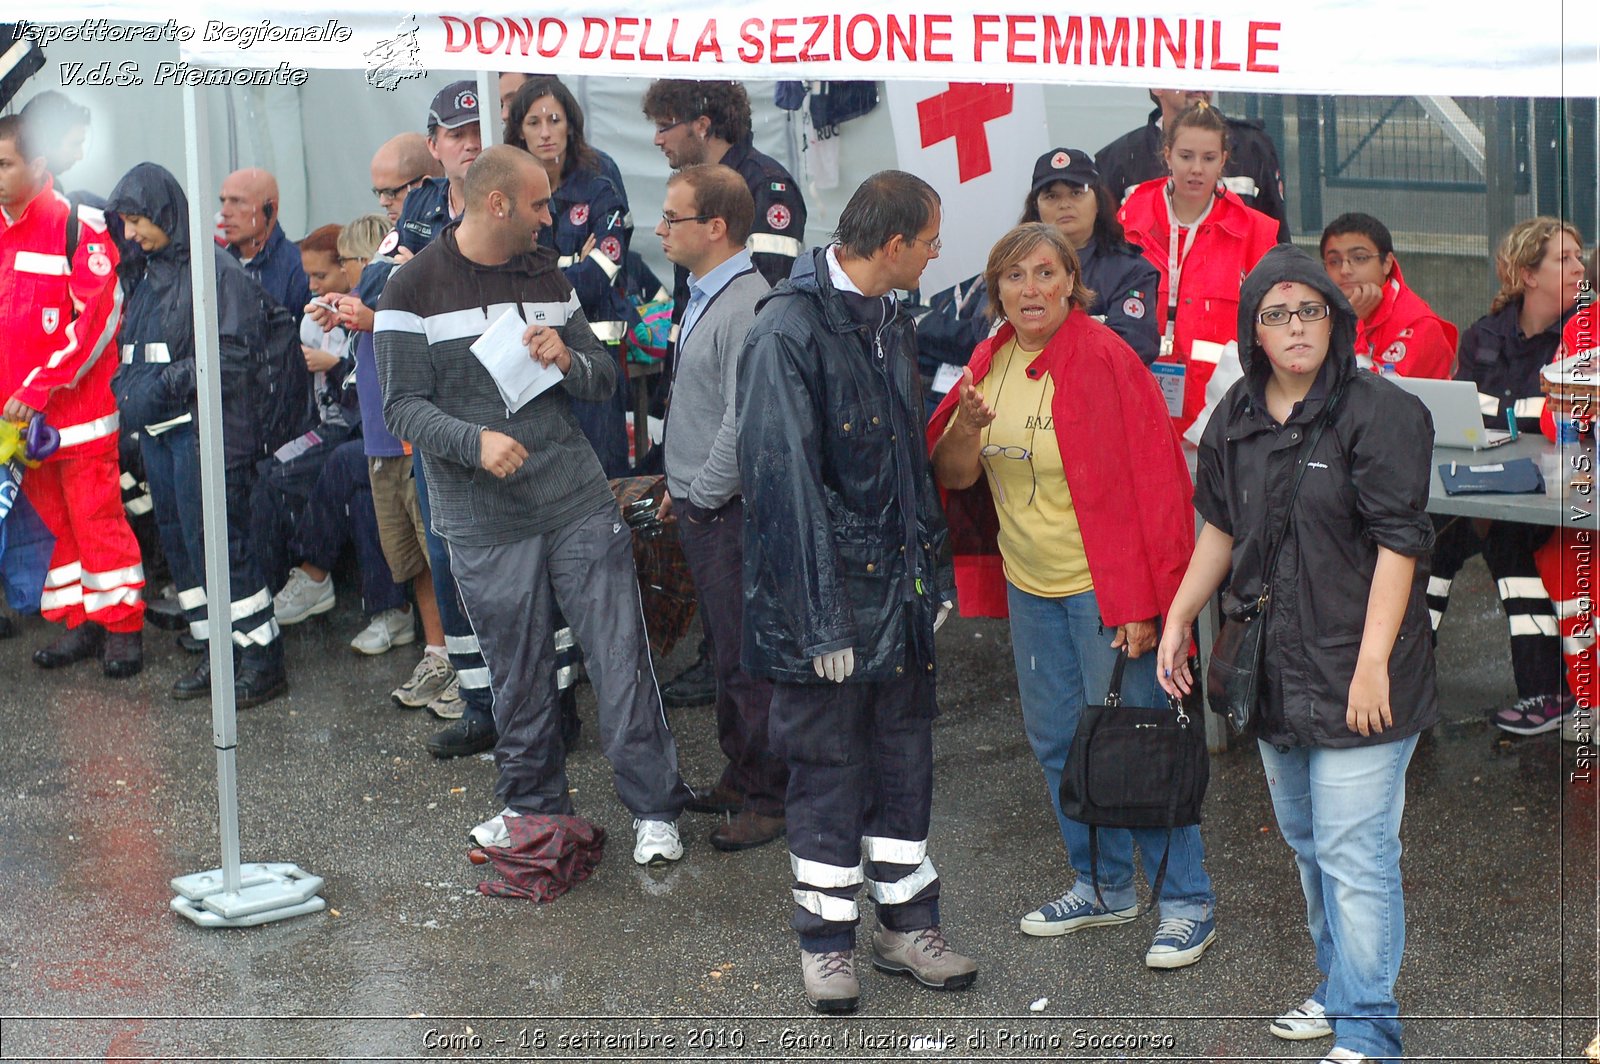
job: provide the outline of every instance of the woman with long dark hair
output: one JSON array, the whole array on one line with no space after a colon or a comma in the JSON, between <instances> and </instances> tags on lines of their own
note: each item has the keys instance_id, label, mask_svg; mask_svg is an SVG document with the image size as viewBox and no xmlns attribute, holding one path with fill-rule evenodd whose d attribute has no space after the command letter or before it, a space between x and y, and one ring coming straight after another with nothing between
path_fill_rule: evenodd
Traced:
<instances>
[{"instance_id":1,"label":"woman with long dark hair","mask_svg":"<svg viewBox=\"0 0 1600 1064\"><path fill-rule=\"evenodd\" d=\"M550 209L553 224L539 230L538 245L554 250L597 337L620 358L624 336L636 317L624 293L628 246L627 207L621 191L601 171L599 156L585 141L583 110L569 89L555 77L538 77L524 83L511 101L504 133L505 143L528 151L544 167L552 189ZM618 373L618 389L611 400L599 402L573 401L574 413L600 459L607 476L613 478L628 474L628 448L625 423L627 373Z\"/></svg>"}]
</instances>

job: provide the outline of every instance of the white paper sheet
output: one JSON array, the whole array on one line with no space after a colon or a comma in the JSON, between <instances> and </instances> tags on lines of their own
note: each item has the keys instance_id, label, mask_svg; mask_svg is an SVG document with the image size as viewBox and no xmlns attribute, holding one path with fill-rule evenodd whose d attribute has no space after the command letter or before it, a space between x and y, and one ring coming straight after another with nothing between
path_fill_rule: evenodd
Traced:
<instances>
[{"instance_id":1,"label":"white paper sheet","mask_svg":"<svg viewBox=\"0 0 1600 1064\"><path fill-rule=\"evenodd\" d=\"M527 325L515 311L507 308L469 348L494 379L509 414L516 412L534 398L563 379L563 373L555 366L544 366L533 359L521 337Z\"/></svg>"}]
</instances>

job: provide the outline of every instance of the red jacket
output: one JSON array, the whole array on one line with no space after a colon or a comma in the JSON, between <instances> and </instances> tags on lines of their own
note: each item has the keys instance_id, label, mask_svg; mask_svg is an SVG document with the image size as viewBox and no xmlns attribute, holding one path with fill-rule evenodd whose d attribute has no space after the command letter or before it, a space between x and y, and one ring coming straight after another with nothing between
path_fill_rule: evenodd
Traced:
<instances>
[{"instance_id":1,"label":"red jacket","mask_svg":"<svg viewBox=\"0 0 1600 1064\"><path fill-rule=\"evenodd\" d=\"M1153 377L1126 343L1108 328L1075 308L1027 373L1049 372L1055 385L1051 414L1102 620L1109 627L1163 616L1174 598L1192 552L1195 537L1192 486L1183 452ZM968 489L944 492L960 607L964 616L1007 616L1004 572L997 541L998 519L985 477ZM990 368L994 353L1012 338L1015 329L1008 324L976 348L968 365L980 386ZM960 393L952 388L931 417L927 435L930 450L944 433Z\"/></svg>"},{"instance_id":2,"label":"red jacket","mask_svg":"<svg viewBox=\"0 0 1600 1064\"><path fill-rule=\"evenodd\" d=\"M118 365L116 339L121 320L123 297L116 270L119 257L101 211L89 206L78 207L82 226L74 260L69 266L65 258L68 202L48 178L43 189L14 220L0 209L0 332L0 401L13 397L45 414L47 422L61 433L60 458L117 450L118 419L110 381Z\"/></svg>"},{"instance_id":3,"label":"red jacket","mask_svg":"<svg viewBox=\"0 0 1600 1064\"><path fill-rule=\"evenodd\" d=\"M1399 262L1395 260L1379 306L1369 318L1358 322L1355 349L1359 362L1377 372L1389 366L1400 376L1415 378L1452 379L1454 374L1458 332L1454 325L1438 317L1427 303L1406 285Z\"/></svg>"},{"instance_id":4,"label":"red jacket","mask_svg":"<svg viewBox=\"0 0 1600 1064\"><path fill-rule=\"evenodd\" d=\"M1236 339L1240 283L1264 253L1277 243L1279 222L1245 205L1235 192L1220 190L1213 207L1191 238L1195 245L1184 258L1172 355L1164 355L1157 361L1188 365L1192 343L1201 340L1223 344ZM1156 266L1161 278L1157 308L1158 329L1165 335L1169 297L1169 225L1164 193L1168 179L1162 178L1139 184L1118 212L1128 240L1143 249L1146 259ZM1205 388L1216 362L1198 361L1187 368L1182 416L1174 421L1180 435L1205 406Z\"/></svg>"}]
</instances>

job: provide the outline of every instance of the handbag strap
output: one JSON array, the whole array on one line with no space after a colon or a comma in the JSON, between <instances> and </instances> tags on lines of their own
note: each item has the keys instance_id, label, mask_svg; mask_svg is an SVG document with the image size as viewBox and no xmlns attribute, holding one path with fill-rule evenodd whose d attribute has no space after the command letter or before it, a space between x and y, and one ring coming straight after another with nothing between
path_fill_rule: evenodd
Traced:
<instances>
[{"instance_id":1,"label":"handbag strap","mask_svg":"<svg viewBox=\"0 0 1600 1064\"><path fill-rule=\"evenodd\" d=\"M1297 471L1276 541L1270 548L1268 562L1264 571L1261 590L1258 601L1264 601L1267 597L1281 551L1286 541L1295 500L1315 449L1328 425L1344 391L1344 381L1341 380L1317 420L1314 431L1302 444L1297 453Z\"/></svg>"}]
</instances>

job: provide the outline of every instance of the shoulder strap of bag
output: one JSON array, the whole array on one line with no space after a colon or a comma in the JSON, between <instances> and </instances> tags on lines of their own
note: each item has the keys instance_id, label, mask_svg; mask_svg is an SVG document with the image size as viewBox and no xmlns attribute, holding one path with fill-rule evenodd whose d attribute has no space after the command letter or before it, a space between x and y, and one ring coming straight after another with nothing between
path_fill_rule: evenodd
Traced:
<instances>
[{"instance_id":1,"label":"shoulder strap of bag","mask_svg":"<svg viewBox=\"0 0 1600 1064\"><path fill-rule=\"evenodd\" d=\"M1318 418L1314 430L1297 452L1297 472L1277 537L1269 551L1268 562L1264 572L1261 595L1263 601L1267 596L1280 554L1286 540L1294 504L1311 457L1331 420L1344 391L1344 383L1342 379Z\"/></svg>"}]
</instances>

